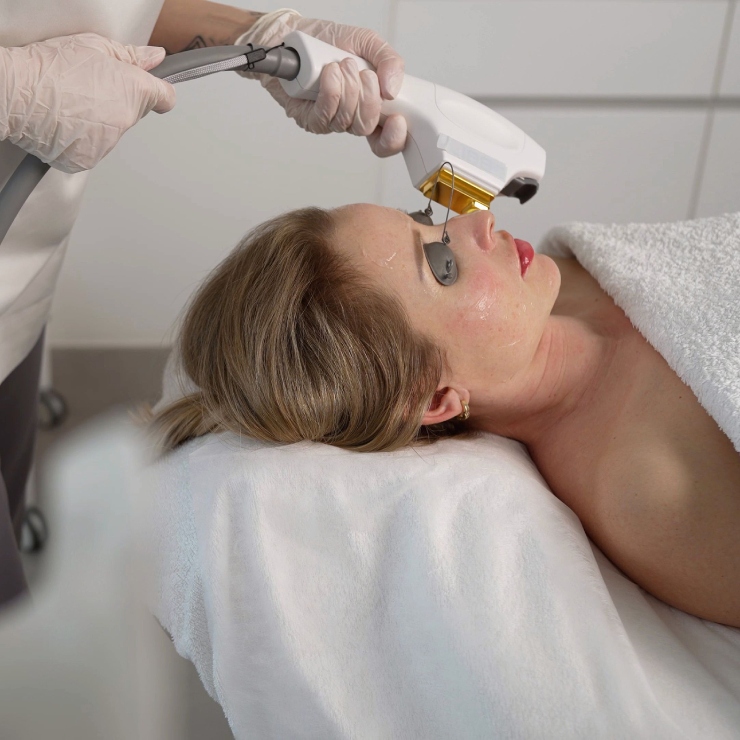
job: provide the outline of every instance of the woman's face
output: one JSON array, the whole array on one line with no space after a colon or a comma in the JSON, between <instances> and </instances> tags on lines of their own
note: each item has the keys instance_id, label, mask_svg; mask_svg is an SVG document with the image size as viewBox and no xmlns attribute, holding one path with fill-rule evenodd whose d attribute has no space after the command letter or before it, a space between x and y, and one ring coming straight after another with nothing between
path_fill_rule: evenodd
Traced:
<instances>
[{"instance_id":1,"label":"woman's face","mask_svg":"<svg viewBox=\"0 0 740 740\"><path fill-rule=\"evenodd\" d=\"M443 225L420 225L406 214L393 209L366 204L356 204L334 210L337 227L335 248L348 256L361 271L379 285L396 293L405 306L413 326L445 350L453 380L470 388L508 382L530 366L560 287L560 273L555 263L545 255L536 255L523 277L518 251L512 236L507 231L494 231L495 219L492 213L484 211L451 218L448 223L449 247L454 255L458 271L457 281L448 287L437 282L425 257L422 244L442 240Z\"/></svg>"}]
</instances>

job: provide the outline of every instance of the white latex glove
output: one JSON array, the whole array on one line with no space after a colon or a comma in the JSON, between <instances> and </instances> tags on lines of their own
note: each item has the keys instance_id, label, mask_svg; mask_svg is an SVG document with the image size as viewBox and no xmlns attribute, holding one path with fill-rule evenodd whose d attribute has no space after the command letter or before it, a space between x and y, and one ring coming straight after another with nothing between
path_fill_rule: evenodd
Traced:
<instances>
[{"instance_id":1,"label":"white latex glove","mask_svg":"<svg viewBox=\"0 0 740 740\"><path fill-rule=\"evenodd\" d=\"M59 170L72 173L92 168L112 149L125 132L151 110L161 113L171 110L175 103L175 92L172 85L156 78L146 71L160 63L165 55L164 48L124 45L92 33L85 33L46 40L22 47L0 48L0 139L10 141Z\"/></svg>"},{"instance_id":2,"label":"white latex glove","mask_svg":"<svg viewBox=\"0 0 740 740\"><path fill-rule=\"evenodd\" d=\"M382 127L378 126L382 99L391 100L399 93L403 79L404 61L378 34L371 30L301 17L297 10L281 9L261 17L250 30L237 39L236 45L250 44L259 47L270 48L280 44L289 32L298 30L325 42L366 59L377 71L359 71L354 60L345 60L341 64L333 63L325 66L320 79L320 90L316 102L291 98L283 89L278 79L246 71L239 71L242 76L260 79L261 83L285 110L287 116L295 120L299 126L312 133L348 132L360 136L366 136L373 152L382 158L400 152L405 145L407 130L405 119L399 115L389 116Z\"/></svg>"}]
</instances>

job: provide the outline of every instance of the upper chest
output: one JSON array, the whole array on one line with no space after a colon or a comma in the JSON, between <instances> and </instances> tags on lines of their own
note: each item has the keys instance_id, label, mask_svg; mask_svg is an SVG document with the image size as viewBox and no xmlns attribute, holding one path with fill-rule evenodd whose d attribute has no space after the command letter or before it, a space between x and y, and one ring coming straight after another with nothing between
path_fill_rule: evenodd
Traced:
<instances>
[{"instance_id":1,"label":"upper chest","mask_svg":"<svg viewBox=\"0 0 740 740\"><path fill-rule=\"evenodd\" d=\"M576 513L590 538L630 578L656 597L686 612L725 624L740 627L740 456L713 419L659 353L652 348L590 276L580 274L577 264L562 267L564 291L558 310L562 313L589 317L619 338L612 376L601 394L550 436L548 444L529 451L554 493Z\"/></svg>"},{"instance_id":2,"label":"upper chest","mask_svg":"<svg viewBox=\"0 0 740 740\"><path fill-rule=\"evenodd\" d=\"M707 501L720 500L727 492L740 490L740 458L730 441L700 404L691 389L685 385L664 359L642 336L592 277L575 260L556 260L562 275L561 291L553 311L588 317L613 335L617 343L613 372L603 390L555 433L541 449L533 451L533 457L556 494L584 520L595 520L606 499L621 496L636 496L675 500L699 495Z\"/></svg>"}]
</instances>

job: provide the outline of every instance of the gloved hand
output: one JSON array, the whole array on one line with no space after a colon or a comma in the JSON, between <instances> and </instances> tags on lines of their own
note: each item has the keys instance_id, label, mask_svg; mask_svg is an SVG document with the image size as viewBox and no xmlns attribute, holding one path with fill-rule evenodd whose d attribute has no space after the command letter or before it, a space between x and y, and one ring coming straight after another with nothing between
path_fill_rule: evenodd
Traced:
<instances>
[{"instance_id":1,"label":"gloved hand","mask_svg":"<svg viewBox=\"0 0 740 740\"><path fill-rule=\"evenodd\" d=\"M6 139L63 172L72 173L92 168L113 148L123 134L152 109L160 113L168 111L175 105L175 93L172 85L145 72L161 62L165 54L164 48L124 45L92 33L83 33L30 44L23 47L0 48L0 139Z\"/></svg>"},{"instance_id":2,"label":"gloved hand","mask_svg":"<svg viewBox=\"0 0 740 740\"><path fill-rule=\"evenodd\" d=\"M326 66L322 72L318 97L316 101L293 99L284 91L277 78L246 71L239 71L242 76L260 79L261 83L285 110L287 115L306 131L319 134L347 131L358 136L366 136L372 150L377 156L386 157L400 152L405 145L407 129L405 119L399 115L388 116L382 128L378 126L382 100L394 99L402 86L404 65L402 58L372 30L301 17L297 10L283 9L262 16L250 30L237 39L236 45L250 44L259 47L270 48L280 44L289 32L297 30L366 59L378 72L365 70L360 73L354 60L346 60L339 64L333 63Z\"/></svg>"}]
</instances>

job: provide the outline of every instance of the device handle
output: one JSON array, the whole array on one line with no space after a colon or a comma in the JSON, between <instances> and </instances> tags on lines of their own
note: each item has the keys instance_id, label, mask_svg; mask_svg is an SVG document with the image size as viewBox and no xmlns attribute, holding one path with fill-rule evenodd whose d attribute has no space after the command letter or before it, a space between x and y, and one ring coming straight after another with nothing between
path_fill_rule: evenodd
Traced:
<instances>
[{"instance_id":1,"label":"device handle","mask_svg":"<svg viewBox=\"0 0 740 740\"><path fill-rule=\"evenodd\" d=\"M300 62L299 72L293 80L281 80L282 87L293 98L309 100L316 100L319 91L320 75L325 65L334 62L340 62L348 57L354 59L360 71L374 69L365 59L324 42L300 31L293 31L284 38L284 46L297 52Z\"/></svg>"},{"instance_id":2,"label":"device handle","mask_svg":"<svg viewBox=\"0 0 740 740\"><path fill-rule=\"evenodd\" d=\"M284 38L284 47L297 55L299 62L298 73L291 79L281 79L280 82L284 90L293 98L308 100L316 100L320 87L320 76L325 65L348 58L354 59L359 70L374 70L373 66L363 58L338 48L299 31L293 31ZM394 99L382 101L379 123L382 126L388 116L395 114L403 115L410 127L418 121L420 110L420 101L433 101L435 86L431 83L405 74L401 89Z\"/></svg>"}]
</instances>

